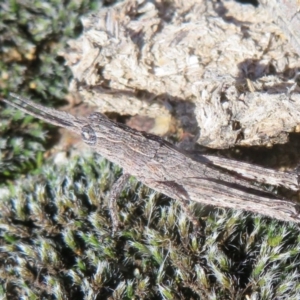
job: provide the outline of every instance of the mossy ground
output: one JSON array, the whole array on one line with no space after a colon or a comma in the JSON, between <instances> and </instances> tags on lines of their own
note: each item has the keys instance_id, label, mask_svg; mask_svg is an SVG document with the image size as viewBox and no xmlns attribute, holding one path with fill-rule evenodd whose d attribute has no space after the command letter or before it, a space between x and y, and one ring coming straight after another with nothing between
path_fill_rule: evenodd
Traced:
<instances>
[{"instance_id":1,"label":"mossy ground","mask_svg":"<svg viewBox=\"0 0 300 300\"><path fill-rule=\"evenodd\" d=\"M66 95L71 74L70 70L64 65L64 60L58 55L59 51L65 48L67 40L79 34L81 30L80 15L95 6L97 2L88 0L63 2L59 1L21 1L8 0L0 2L0 90L2 96L7 96L9 92L15 92L27 96L48 106L54 106L60 104ZM41 164L46 140L46 132L52 132L56 130L21 112L16 112L12 107L6 107L0 102L0 180L3 184L8 179L16 178L20 173L32 171Z\"/></svg>"},{"instance_id":2,"label":"mossy ground","mask_svg":"<svg viewBox=\"0 0 300 300\"><path fill-rule=\"evenodd\" d=\"M201 226L195 228L180 208L180 204L154 192L132 178L125 187L118 201L118 207L120 226L116 234L112 236L112 224L109 212L110 188L122 171L96 154L85 154L85 156L69 161L66 165L58 166L52 163L45 164L40 175L31 175L24 179L15 181L15 185L8 192L6 197L2 197L0 226L1 234L1 261L0 276L2 283L2 296L6 295L7 299L17 299L21 296L25 299L67 299L248 299L291 299L299 299L300 293L299 274L298 267L300 244L297 226L268 220L244 213L219 209L208 211L205 207L191 204L191 208L201 221Z\"/></svg>"}]
</instances>

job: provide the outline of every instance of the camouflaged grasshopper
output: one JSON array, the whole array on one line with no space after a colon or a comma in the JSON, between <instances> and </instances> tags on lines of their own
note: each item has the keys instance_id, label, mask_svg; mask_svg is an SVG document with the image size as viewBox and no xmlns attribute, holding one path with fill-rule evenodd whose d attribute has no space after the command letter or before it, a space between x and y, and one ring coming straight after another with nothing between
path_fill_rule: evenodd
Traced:
<instances>
[{"instance_id":1,"label":"camouflaged grasshopper","mask_svg":"<svg viewBox=\"0 0 300 300\"><path fill-rule=\"evenodd\" d=\"M299 211L299 204L286 200L278 199L271 194L267 194L264 190L253 183L258 182L298 190L298 174L291 172L281 172L223 158L206 155L199 155L195 156L179 149L170 143L157 136L135 130L122 124L116 123L110 120L104 115L97 112L93 113L86 118L74 116L70 114L39 105L27 99L11 93L12 101L1 99L6 103L18 109L49 123L66 128L80 135L83 141L104 157L122 167L124 175L117 182L117 190L121 188L129 174L134 176L146 185L159 192L184 203L189 200L205 204L244 210L262 214L279 220L300 222ZM118 193L113 191L112 198L116 198ZM112 212L112 219L116 218ZM112 199L112 208L113 203L116 199Z\"/></svg>"}]
</instances>

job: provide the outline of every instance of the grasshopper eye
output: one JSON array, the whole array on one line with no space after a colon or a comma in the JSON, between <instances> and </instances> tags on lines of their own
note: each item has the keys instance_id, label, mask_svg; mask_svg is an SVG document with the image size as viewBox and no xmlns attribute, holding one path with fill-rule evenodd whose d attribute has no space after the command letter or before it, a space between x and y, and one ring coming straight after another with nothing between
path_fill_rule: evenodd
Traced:
<instances>
[{"instance_id":1,"label":"grasshopper eye","mask_svg":"<svg viewBox=\"0 0 300 300\"><path fill-rule=\"evenodd\" d=\"M81 135L85 143L91 146L95 145L97 140L95 132L91 126L89 125L84 125L86 126L82 127Z\"/></svg>"}]
</instances>

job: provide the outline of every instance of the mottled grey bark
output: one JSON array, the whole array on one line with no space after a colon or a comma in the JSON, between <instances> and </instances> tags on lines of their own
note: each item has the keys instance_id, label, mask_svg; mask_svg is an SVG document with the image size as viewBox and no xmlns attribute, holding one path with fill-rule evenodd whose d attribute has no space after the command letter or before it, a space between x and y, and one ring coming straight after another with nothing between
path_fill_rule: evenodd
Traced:
<instances>
[{"instance_id":1,"label":"mottled grey bark","mask_svg":"<svg viewBox=\"0 0 300 300\"><path fill-rule=\"evenodd\" d=\"M300 97L297 82L297 73L300 67L299 55L289 43L280 27L274 23L273 18L288 29L289 35L297 40L300 30L296 22L299 18L296 1L262 1L258 8L229 1L186 0L182 1L125 1L115 7L102 9L82 19L84 32L80 38L70 42L70 48L65 51L64 55L73 73L74 79L72 86L74 91L79 92L84 100L96 106L96 110L102 112L116 112L122 115L144 115L154 118L159 127L160 118L171 121L171 116L175 117L184 130L195 137L195 141L204 146L212 148L228 148L237 145L245 146L282 144L287 142L289 132L296 131L300 122ZM285 14L284 8L292 5L289 14ZM269 9L272 16L268 17Z\"/></svg>"}]
</instances>

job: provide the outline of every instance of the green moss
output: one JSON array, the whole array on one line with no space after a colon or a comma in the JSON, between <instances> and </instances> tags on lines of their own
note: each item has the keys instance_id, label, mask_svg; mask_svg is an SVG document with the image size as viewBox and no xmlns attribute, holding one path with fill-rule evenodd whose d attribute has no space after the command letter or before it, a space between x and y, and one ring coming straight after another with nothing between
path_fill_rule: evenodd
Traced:
<instances>
[{"instance_id":1,"label":"green moss","mask_svg":"<svg viewBox=\"0 0 300 300\"><path fill-rule=\"evenodd\" d=\"M118 216L121 224L117 232L112 237L112 224L109 211L110 191L112 185L122 171L96 154L87 154L83 157L71 160L65 166L57 166L51 162L43 166L40 174L28 176L15 182L14 190L7 189L1 203L0 212L1 260L0 275L3 292L11 299L25 298L66 299L81 299L88 294L95 299L106 299L110 297L121 299L143 298L152 299L242 299L259 295L259 299L297 299L300 295L300 288L298 282L298 266L300 248L297 227L292 224L284 224L239 212L227 211L222 209L212 210L209 214L199 205L195 209L204 226L195 228L181 209L179 203L160 195L140 184L132 178L124 188L118 202ZM191 204L191 210L196 205Z\"/></svg>"},{"instance_id":2,"label":"green moss","mask_svg":"<svg viewBox=\"0 0 300 300\"><path fill-rule=\"evenodd\" d=\"M66 95L71 74L64 61L59 55L59 51L66 49L67 40L79 34L81 30L80 16L95 6L99 2L86 0L78 1L15 1L7 0L0 3L0 33L1 37L0 50L0 87L2 96L7 96L9 92L15 92L34 99L50 106L58 105ZM13 179L21 174L33 171L36 167L41 165L41 153L44 149L46 132L53 133L56 129L22 113L0 104L0 182L5 184L7 179Z\"/></svg>"}]
</instances>

